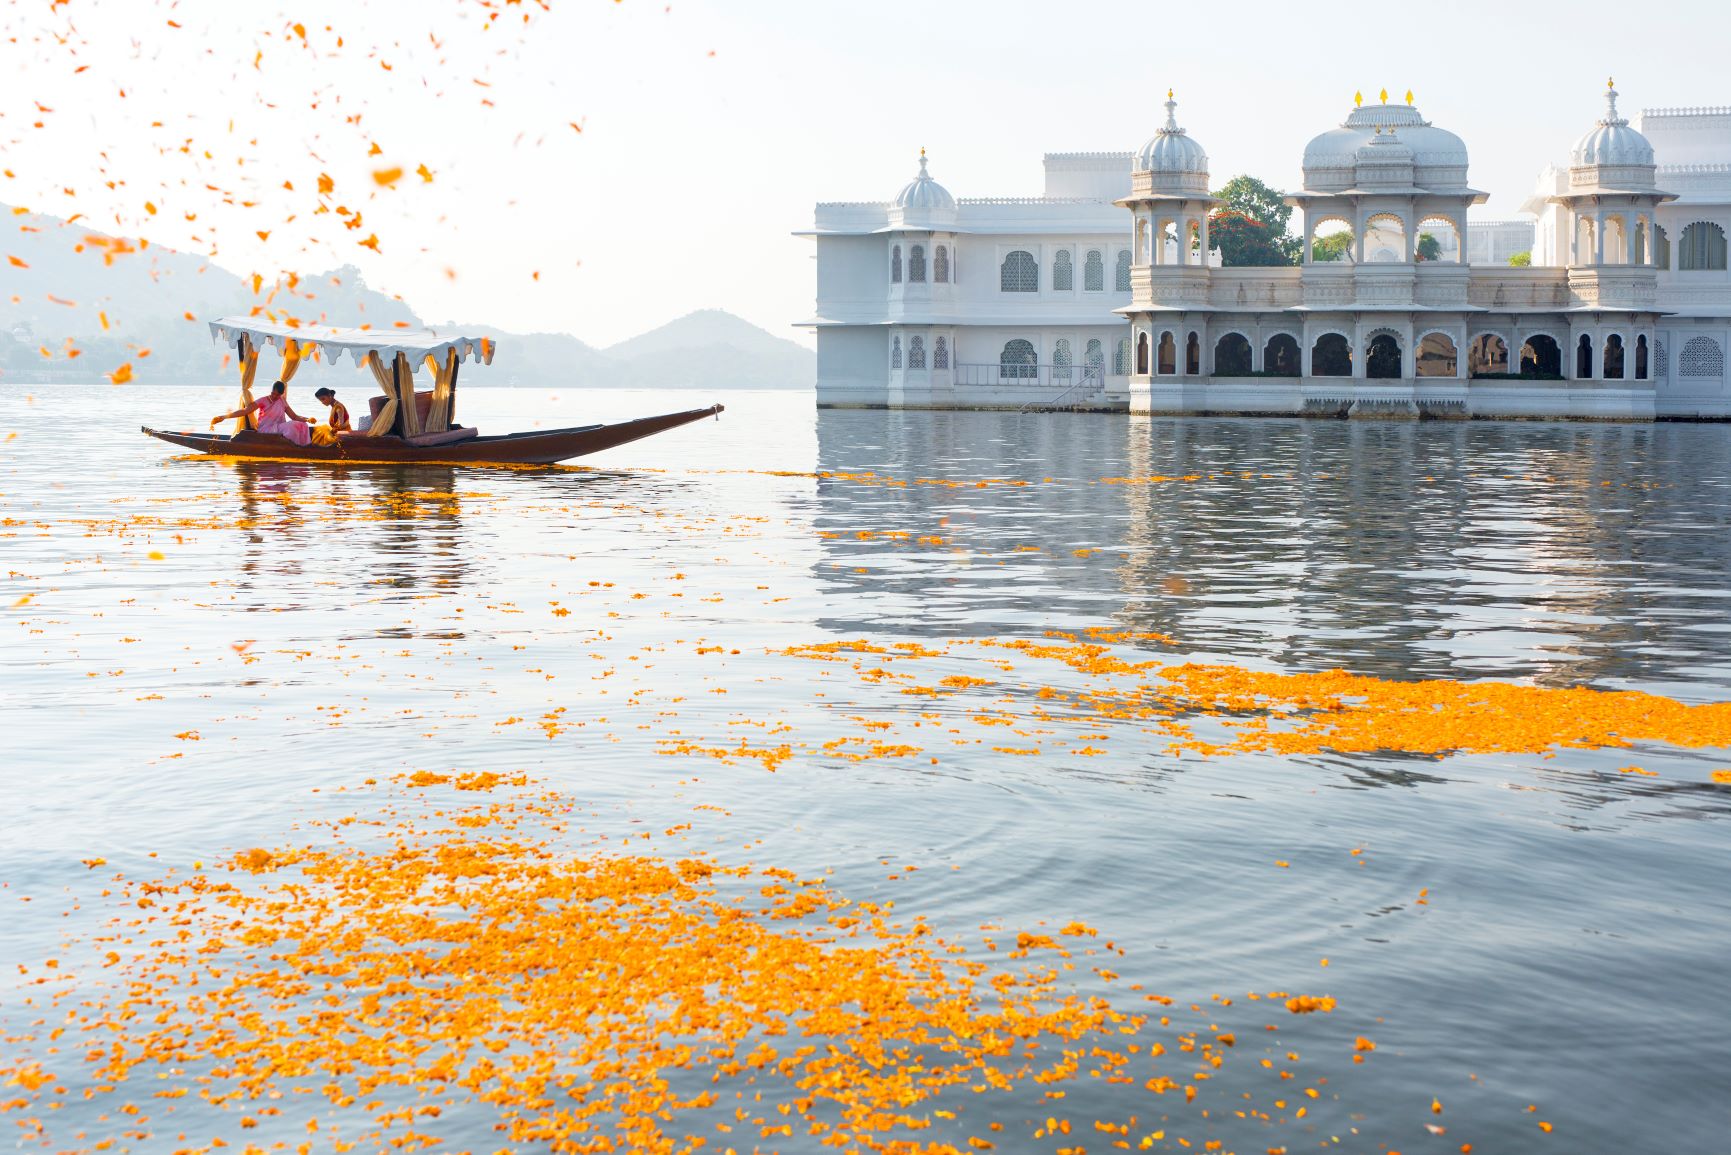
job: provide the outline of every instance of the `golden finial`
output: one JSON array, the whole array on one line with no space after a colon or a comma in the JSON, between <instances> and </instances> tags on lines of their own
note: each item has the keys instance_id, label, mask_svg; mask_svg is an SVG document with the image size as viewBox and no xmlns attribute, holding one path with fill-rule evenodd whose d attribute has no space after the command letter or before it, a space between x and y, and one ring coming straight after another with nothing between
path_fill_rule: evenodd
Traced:
<instances>
[{"instance_id":1,"label":"golden finial","mask_svg":"<svg viewBox=\"0 0 1731 1155\"><path fill-rule=\"evenodd\" d=\"M1388 93L1385 86L1380 93L1380 99L1382 104L1387 104Z\"/></svg>"},{"instance_id":2,"label":"golden finial","mask_svg":"<svg viewBox=\"0 0 1731 1155\"><path fill-rule=\"evenodd\" d=\"M1169 88L1168 93L1168 100L1174 100L1174 90L1171 88Z\"/></svg>"},{"instance_id":3,"label":"golden finial","mask_svg":"<svg viewBox=\"0 0 1731 1155\"><path fill-rule=\"evenodd\" d=\"M1361 91L1355 91L1354 97L1355 107L1361 107L1363 99Z\"/></svg>"},{"instance_id":4,"label":"golden finial","mask_svg":"<svg viewBox=\"0 0 1731 1155\"><path fill-rule=\"evenodd\" d=\"M1614 78L1607 78L1607 88L1609 89L1614 88Z\"/></svg>"},{"instance_id":5,"label":"golden finial","mask_svg":"<svg viewBox=\"0 0 1731 1155\"><path fill-rule=\"evenodd\" d=\"M1405 101L1408 106L1414 105L1414 97L1410 87L1405 94Z\"/></svg>"},{"instance_id":6,"label":"golden finial","mask_svg":"<svg viewBox=\"0 0 1731 1155\"><path fill-rule=\"evenodd\" d=\"M922 160L926 158L927 153L925 147L922 146L920 150L920 157Z\"/></svg>"}]
</instances>

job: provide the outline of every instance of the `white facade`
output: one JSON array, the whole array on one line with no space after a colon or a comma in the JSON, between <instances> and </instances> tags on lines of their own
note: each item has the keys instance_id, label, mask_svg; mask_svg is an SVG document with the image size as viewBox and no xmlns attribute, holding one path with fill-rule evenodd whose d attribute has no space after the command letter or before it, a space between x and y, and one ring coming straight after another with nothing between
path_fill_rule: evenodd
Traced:
<instances>
[{"instance_id":1,"label":"white facade","mask_svg":"<svg viewBox=\"0 0 1731 1155\"><path fill-rule=\"evenodd\" d=\"M1725 363L1731 332L1731 282L1724 239L1731 228L1731 108L1646 111L1638 129L1618 114L1614 88L1601 117L1576 144L1568 167L1548 169L1523 209L1536 221L1468 222L1467 210L1485 197L1468 185L1466 145L1407 103L1362 104L1305 148L1304 187L1287 198L1303 228L1303 264L1285 268L1222 268L1210 246L1207 154L1167 107L1167 121L1137 153L1048 154L1044 197L955 199L927 174L923 152L918 175L893 202L818 204L812 236L817 246L818 405L981 408L1037 402L1162 412L1435 417L1731 418ZM1440 242L1439 259L1419 260L1425 233ZM1332 230L1350 233L1346 245L1320 243ZM1527 249L1533 265L1511 268L1508 258Z\"/></svg>"}]
</instances>

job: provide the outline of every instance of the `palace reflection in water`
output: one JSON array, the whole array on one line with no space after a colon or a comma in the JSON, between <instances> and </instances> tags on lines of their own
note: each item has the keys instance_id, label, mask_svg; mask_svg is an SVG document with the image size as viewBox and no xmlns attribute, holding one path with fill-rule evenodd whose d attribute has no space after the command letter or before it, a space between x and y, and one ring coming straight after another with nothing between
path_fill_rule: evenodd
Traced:
<instances>
[{"instance_id":1,"label":"palace reflection in water","mask_svg":"<svg viewBox=\"0 0 1731 1155\"><path fill-rule=\"evenodd\" d=\"M1548 684L1662 684L1679 693L1724 684L1731 672L1722 641L1731 570L1724 488L1731 483L1731 451L1721 430L1698 425L1310 422L1199 418L1131 421L1086 415L828 413L818 422L819 470L853 475L872 470L907 486L827 477L818 483L817 528L827 534L821 577L852 596L829 600L862 612L824 623L837 630L884 628L937 637L1096 623L1173 635L1185 652L1306 669L1339 667L1384 677L1530 678ZM894 550L860 530L944 538ZM981 479L1018 479L1030 484L977 486Z\"/></svg>"}]
</instances>

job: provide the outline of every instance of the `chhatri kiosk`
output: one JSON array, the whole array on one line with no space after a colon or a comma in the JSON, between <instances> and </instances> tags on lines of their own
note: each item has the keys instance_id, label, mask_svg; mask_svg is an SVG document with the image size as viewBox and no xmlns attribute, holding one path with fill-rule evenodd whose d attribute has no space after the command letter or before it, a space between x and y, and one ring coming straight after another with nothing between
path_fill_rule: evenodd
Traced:
<instances>
[{"instance_id":1,"label":"chhatri kiosk","mask_svg":"<svg viewBox=\"0 0 1731 1155\"><path fill-rule=\"evenodd\" d=\"M1468 153L1460 138L1424 119L1408 92L1404 103L1357 103L1341 125L1314 138L1303 152L1303 187L1286 198L1303 229L1303 257L1299 267L1225 268L1208 264L1209 176L1205 151L1178 125L1170 98L1166 123L1138 154L1130 195L1117 202L1133 214L1132 302L1118 310L1131 324L1134 362L1126 384L1132 412L1409 417L1511 416L1652 419L1655 415L1659 264L1667 254L1657 209L1675 198L1657 187L1653 148L1617 111L1615 88L1607 88L1605 116L1576 144L1567 176L1550 198L1572 240L1564 262L1550 267L1471 266L1463 250L1468 209L1487 198L1468 184ZM1318 259L1324 236L1337 260ZM1422 253L1418 240L1428 234L1435 251Z\"/></svg>"}]
</instances>

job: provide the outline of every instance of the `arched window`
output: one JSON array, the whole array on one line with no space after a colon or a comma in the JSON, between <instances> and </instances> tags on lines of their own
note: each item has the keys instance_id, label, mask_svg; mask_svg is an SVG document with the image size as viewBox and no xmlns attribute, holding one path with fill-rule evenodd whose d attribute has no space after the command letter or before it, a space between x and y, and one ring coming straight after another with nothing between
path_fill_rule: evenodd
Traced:
<instances>
[{"instance_id":1,"label":"arched window","mask_svg":"<svg viewBox=\"0 0 1731 1155\"><path fill-rule=\"evenodd\" d=\"M1635 357L1635 380L1646 380L1649 375L1649 352L1648 339L1644 334L1637 337Z\"/></svg>"},{"instance_id":2,"label":"arched window","mask_svg":"<svg viewBox=\"0 0 1731 1155\"><path fill-rule=\"evenodd\" d=\"M1067 249L1059 249L1055 255L1053 263L1053 290L1067 292L1073 290L1073 267L1071 251Z\"/></svg>"},{"instance_id":3,"label":"arched window","mask_svg":"<svg viewBox=\"0 0 1731 1155\"><path fill-rule=\"evenodd\" d=\"M1406 260L1407 233L1405 221L1400 216L1390 213L1373 214L1366 222L1364 245L1364 256L1367 263L1398 263Z\"/></svg>"},{"instance_id":4,"label":"arched window","mask_svg":"<svg viewBox=\"0 0 1731 1155\"><path fill-rule=\"evenodd\" d=\"M1117 257L1115 280L1115 287L1117 292L1129 292L1131 288L1131 255L1129 250L1119 250Z\"/></svg>"},{"instance_id":5,"label":"arched window","mask_svg":"<svg viewBox=\"0 0 1731 1155\"><path fill-rule=\"evenodd\" d=\"M1072 365L1072 357L1070 341L1064 338L1060 338L1055 341L1052 357L1053 379L1068 379Z\"/></svg>"},{"instance_id":6,"label":"arched window","mask_svg":"<svg viewBox=\"0 0 1731 1155\"><path fill-rule=\"evenodd\" d=\"M948 283L950 278L950 263L947 245L939 244L935 249L933 264L933 278L936 283Z\"/></svg>"},{"instance_id":7,"label":"arched window","mask_svg":"<svg viewBox=\"0 0 1731 1155\"><path fill-rule=\"evenodd\" d=\"M902 367L902 345L899 335L892 339L891 362L891 366L892 370L900 370Z\"/></svg>"},{"instance_id":8,"label":"arched window","mask_svg":"<svg viewBox=\"0 0 1731 1155\"><path fill-rule=\"evenodd\" d=\"M1120 376L1127 375L1129 367L1129 338L1121 338L1116 345L1113 364L1113 373Z\"/></svg>"},{"instance_id":9,"label":"arched window","mask_svg":"<svg viewBox=\"0 0 1731 1155\"><path fill-rule=\"evenodd\" d=\"M1351 347L1346 337L1338 333L1325 333L1318 337L1313 346L1311 373L1313 377L1350 377L1352 372Z\"/></svg>"},{"instance_id":10,"label":"arched window","mask_svg":"<svg viewBox=\"0 0 1731 1155\"><path fill-rule=\"evenodd\" d=\"M1575 379L1591 379L1593 375L1593 343L1590 335L1582 334L1577 342L1575 375Z\"/></svg>"},{"instance_id":11,"label":"arched window","mask_svg":"<svg viewBox=\"0 0 1731 1155\"><path fill-rule=\"evenodd\" d=\"M1084 291L1093 292L1103 291L1103 256L1100 250L1089 250L1086 255L1084 265L1083 287Z\"/></svg>"},{"instance_id":12,"label":"arched window","mask_svg":"<svg viewBox=\"0 0 1731 1155\"><path fill-rule=\"evenodd\" d=\"M890 278L892 284L901 283L902 279L902 252L899 244L892 246L891 259L891 271Z\"/></svg>"},{"instance_id":13,"label":"arched window","mask_svg":"<svg viewBox=\"0 0 1731 1155\"><path fill-rule=\"evenodd\" d=\"M1214 352L1213 375L1237 377L1246 376L1252 372L1252 350L1248 339L1238 332L1229 332L1218 339Z\"/></svg>"},{"instance_id":14,"label":"arched window","mask_svg":"<svg viewBox=\"0 0 1731 1155\"><path fill-rule=\"evenodd\" d=\"M910 340L908 355L908 368L913 369L926 369L926 354L923 336L915 335Z\"/></svg>"},{"instance_id":15,"label":"arched window","mask_svg":"<svg viewBox=\"0 0 1731 1155\"><path fill-rule=\"evenodd\" d=\"M1090 339L1085 346L1085 371L1093 376L1103 373L1104 363L1103 343L1098 339Z\"/></svg>"},{"instance_id":16,"label":"arched window","mask_svg":"<svg viewBox=\"0 0 1731 1155\"><path fill-rule=\"evenodd\" d=\"M947 338L940 335L935 339L933 351L933 369L938 370L948 370L950 366Z\"/></svg>"},{"instance_id":17,"label":"arched window","mask_svg":"<svg viewBox=\"0 0 1731 1155\"><path fill-rule=\"evenodd\" d=\"M1562 353L1559 343L1553 338L1544 334L1534 334L1525 341L1520 351L1519 373L1521 377L1556 380L1562 378Z\"/></svg>"},{"instance_id":18,"label":"arched window","mask_svg":"<svg viewBox=\"0 0 1731 1155\"><path fill-rule=\"evenodd\" d=\"M1655 263L1657 268L1668 271L1671 266L1671 255L1668 234L1664 228L1655 224L1654 228L1655 246Z\"/></svg>"},{"instance_id":19,"label":"arched window","mask_svg":"<svg viewBox=\"0 0 1731 1155\"><path fill-rule=\"evenodd\" d=\"M1269 338L1264 349L1264 372L1271 375L1294 377L1300 376L1302 366L1298 342L1291 334L1279 333Z\"/></svg>"},{"instance_id":20,"label":"arched window","mask_svg":"<svg viewBox=\"0 0 1731 1155\"><path fill-rule=\"evenodd\" d=\"M1458 361L1457 348L1452 338L1446 334L1433 332L1425 335L1419 342L1415 362L1415 375L1421 377L1457 377Z\"/></svg>"},{"instance_id":21,"label":"arched window","mask_svg":"<svg viewBox=\"0 0 1731 1155\"><path fill-rule=\"evenodd\" d=\"M1469 342L1468 359L1468 377L1479 377L1489 375L1506 375L1509 371L1508 346L1501 336L1486 333L1478 335Z\"/></svg>"},{"instance_id":22,"label":"arched window","mask_svg":"<svg viewBox=\"0 0 1731 1155\"><path fill-rule=\"evenodd\" d=\"M1603 353L1603 378L1610 380L1619 380L1624 378L1624 351L1623 340L1620 335L1612 334L1606 338Z\"/></svg>"},{"instance_id":23,"label":"arched window","mask_svg":"<svg viewBox=\"0 0 1731 1155\"><path fill-rule=\"evenodd\" d=\"M1679 376L1697 378L1722 378L1724 374L1724 361L1721 348L1714 339L1704 336L1697 336L1689 339L1682 347L1679 358Z\"/></svg>"},{"instance_id":24,"label":"arched window","mask_svg":"<svg viewBox=\"0 0 1731 1155\"><path fill-rule=\"evenodd\" d=\"M1147 332L1143 332L1137 336L1136 372L1140 375L1147 375L1149 371L1149 341Z\"/></svg>"},{"instance_id":25,"label":"arched window","mask_svg":"<svg viewBox=\"0 0 1731 1155\"><path fill-rule=\"evenodd\" d=\"M1011 339L1003 348L1000 358L1000 375L1005 378L1020 379L1030 379L1038 377L1038 367L1036 353L1033 345L1027 339Z\"/></svg>"},{"instance_id":26,"label":"arched window","mask_svg":"<svg viewBox=\"0 0 1731 1155\"><path fill-rule=\"evenodd\" d=\"M1366 351L1366 377L1372 379L1398 379L1404 376L1402 352L1397 338L1390 333L1381 333L1372 337Z\"/></svg>"},{"instance_id":27,"label":"arched window","mask_svg":"<svg viewBox=\"0 0 1731 1155\"><path fill-rule=\"evenodd\" d=\"M1000 286L1002 292L1038 292L1038 265L1032 254L1022 250L1014 250L1006 255L1001 266Z\"/></svg>"},{"instance_id":28,"label":"arched window","mask_svg":"<svg viewBox=\"0 0 1731 1155\"><path fill-rule=\"evenodd\" d=\"M908 282L913 283L924 283L926 279L926 257L924 247L916 243L909 249L908 274Z\"/></svg>"},{"instance_id":29,"label":"arched window","mask_svg":"<svg viewBox=\"0 0 1731 1155\"><path fill-rule=\"evenodd\" d=\"M1176 343L1173 333L1165 330L1161 335L1157 350L1157 372L1161 375L1172 375L1176 373Z\"/></svg>"},{"instance_id":30,"label":"arched window","mask_svg":"<svg viewBox=\"0 0 1731 1155\"><path fill-rule=\"evenodd\" d=\"M1186 374L1191 376L1200 375L1201 371L1200 340L1198 332L1192 331L1188 336L1186 343L1185 370Z\"/></svg>"},{"instance_id":31,"label":"arched window","mask_svg":"<svg viewBox=\"0 0 1731 1155\"><path fill-rule=\"evenodd\" d=\"M1679 239L1678 271L1727 270L1727 245L1725 233L1719 225L1708 222L1695 222L1684 228Z\"/></svg>"}]
</instances>

